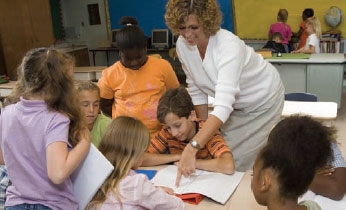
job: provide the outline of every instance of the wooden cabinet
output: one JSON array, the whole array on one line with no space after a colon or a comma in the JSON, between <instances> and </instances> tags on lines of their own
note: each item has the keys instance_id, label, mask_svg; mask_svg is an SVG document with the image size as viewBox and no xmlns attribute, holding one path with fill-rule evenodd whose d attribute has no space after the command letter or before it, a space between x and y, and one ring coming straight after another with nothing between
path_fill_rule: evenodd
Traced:
<instances>
[{"instance_id":1,"label":"wooden cabinet","mask_svg":"<svg viewBox=\"0 0 346 210\"><path fill-rule=\"evenodd\" d=\"M1 22L0 27L0 56L3 62L0 62L1 73L7 74L11 80L16 80L17 78L16 68L20 63L23 57L28 50L37 47L44 47L52 45L55 41L53 30L49 1L45 0L32 0L28 1L18 0L7 0L5 1L0 1L0 18Z\"/></svg>"}]
</instances>

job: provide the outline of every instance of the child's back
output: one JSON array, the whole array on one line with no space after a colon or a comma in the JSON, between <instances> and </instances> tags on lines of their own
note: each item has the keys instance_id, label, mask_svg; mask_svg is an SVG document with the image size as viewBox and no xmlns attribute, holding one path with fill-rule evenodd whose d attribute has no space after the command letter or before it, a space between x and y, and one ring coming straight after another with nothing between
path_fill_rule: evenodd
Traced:
<instances>
[{"instance_id":1,"label":"child's back","mask_svg":"<svg viewBox=\"0 0 346 210\"><path fill-rule=\"evenodd\" d=\"M6 206L15 206L14 208L21 206L34 209L40 208L45 209L78 209L77 201L73 193L70 175L87 154L90 144L89 133L84 126L77 103L77 99L74 93L72 73L74 61L71 56L53 49L39 48L28 52L18 69L19 77L13 90L7 99L8 104L2 111L0 121L0 139L1 147L0 160L1 164L5 163L9 177L12 183L8 188L6 194Z\"/></svg>"},{"instance_id":2,"label":"child's back","mask_svg":"<svg viewBox=\"0 0 346 210\"><path fill-rule=\"evenodd\" d=\"M264 146L257 156L253 169L253 175L252 188L257 202L262 205L268 206L268 209L288 209L292 210L305 209L301 206L309 206L308 209L320 210L319 206L315 203L311 201L304 202L298 204L298 197L307 191L312 181L317 170L323 168L332 157L332 150L331 146L334 139L334 134L332 129L323 125L319 122L314 120L309 117L292 116L283 120L276 125L271 132L268 139L268 143Z\"/></svg>"},{"instance_id":3,"label":"child's back","mask_svg":"<svg viewBox=\"0 0 346 210\"><path fill-rule=\"evenodd\" d=\"M152 209L186 209L181 199L173 195L173 190L169 194L163 190L156 187L152 184L144 174L138 174L134 171L142 164L144 154L150 143L150 135L148 130L142 122L134 118L123 116L119 116L109 125L98 147L101 152L111 163L114 167L114 170L95 195L89 205L87 209L118 209L129 210Z\"/></svg>"}]
</instances>

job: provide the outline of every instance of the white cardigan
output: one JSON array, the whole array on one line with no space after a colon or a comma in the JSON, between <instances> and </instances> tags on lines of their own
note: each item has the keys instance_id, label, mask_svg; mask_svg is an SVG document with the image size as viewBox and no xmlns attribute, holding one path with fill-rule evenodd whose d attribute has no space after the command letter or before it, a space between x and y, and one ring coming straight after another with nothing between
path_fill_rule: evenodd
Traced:
<instances>
[{"instance_id":1,"label":"white cardigan","mask_svg":"<svg viewBox=\"0 0 346 210\"><path fill-rule=\"evenodd\" d=\"M214 110L210 113L225 122L234 109L242 110L246 112L250 112L267 102L274 94L281 84L280 76L275 68L254 51L251 47L245 45L245 43L232 33L221 28L214 36L210 36L204 60L201 59L197 46L192 46L188 45L183 37L179 36L176 46L177 53L187 78L188 89L195 105L207 104L207 95L211 96L215 98L214 105Z\"/></svg>"}]
</instances>

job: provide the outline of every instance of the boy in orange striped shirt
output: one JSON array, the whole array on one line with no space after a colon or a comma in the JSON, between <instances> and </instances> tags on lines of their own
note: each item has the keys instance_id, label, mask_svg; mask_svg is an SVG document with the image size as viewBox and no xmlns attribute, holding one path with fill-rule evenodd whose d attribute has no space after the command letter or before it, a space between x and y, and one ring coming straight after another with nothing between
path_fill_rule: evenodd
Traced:
<instances>
[{"instance_id":1,"label":"boy in orange striped shirt","mask_svg":"<svg viewBox=\"0 0 346 210\"><path fill-rule=\"evenodd\" d=\"M178 162L185 147L199 130L203 127L204 121L195 119L194 108L191 97L184 87L169 89L165 93L160 99L157 111L157 119L165 125L158 134L151 139L151 143L143 161L143 166L151 166ZM233 174L235 170L233 157L231 152L225 141L218 131L212 138L204 148L200 148L196 155L196 168L204 170L218 172L226 174Z\"/></svg>"}]
</instances>

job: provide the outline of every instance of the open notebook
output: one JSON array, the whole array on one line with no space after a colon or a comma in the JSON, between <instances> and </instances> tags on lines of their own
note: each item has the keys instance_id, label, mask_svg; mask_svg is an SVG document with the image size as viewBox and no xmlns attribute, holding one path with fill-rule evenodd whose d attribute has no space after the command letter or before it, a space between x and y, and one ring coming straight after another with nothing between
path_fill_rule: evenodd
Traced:
<instances>
[{"instance_id":1,"label":"open notebook","mask_svg":"<svg viewBox=\"0 0 346 210\"><path fill-rule=\"evenodd\" d=\"M198 193L210 198L213 200L222 204L225 204L235 190L244 175L244 172L236 172L232 175L228 175L214 172L210 172L201 170L197 170L194 174L186 178L182 177L179 187L175 187L175 183L177 172L177 166L173 165L170 165L158 171L154 178L151 180L155 186L164 186L172 188L176 194L180 194L182 195L192 193Z\"/></svg>"},{"instance_id":2,"label":"open notebook","mask_svg":"<svg viewBox=\"0 0 346 210\"><path fill-rule=\"evenodd\" d=\"M90 201L99 188L112 171L113 171L114 167L92 143L88 154L84 160L71 176L73 184L73 189L79 204L79 209L84 210L87 205Z\"/></svg>"}]
</instances>

